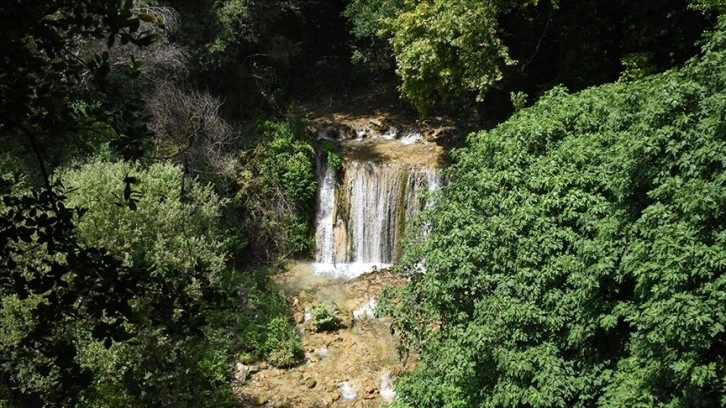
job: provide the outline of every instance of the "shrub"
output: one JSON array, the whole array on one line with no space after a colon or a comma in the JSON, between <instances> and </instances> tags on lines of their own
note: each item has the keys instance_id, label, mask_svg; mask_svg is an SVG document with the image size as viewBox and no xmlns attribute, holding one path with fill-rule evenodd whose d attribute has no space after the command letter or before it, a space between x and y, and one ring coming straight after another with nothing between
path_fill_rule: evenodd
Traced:
<instances>
[{"instance_id":1,"label":"shrub","mask_svg":"<svg viewBox=\"0 0 726 408\"><path fill-rule=\"evenodd\" d=\"M272 319L267 325L267 337L266 348L269 352L267 361L274 366L283 368L295 366L303 361L304 357L304 352L297 333L295 325L287 318L283 316L279 316Z\"/></svg>"},{"instance_id":2,"label":"shrub","mask_svg":"<svg viewBox=\"0 0 726 408\"><path fill-rule=\"evenodd\" d=\"M225 269L225 244L217 229L219 212L224 203L210 188L185 177L180 167L169 164L155 164L147 168L131 163L118 163L96 160L73 169L62 171L60 176L68 188L68 206L85 207L85 212L77 221L77 232L83 242L104 247L127 267L139 274L132 305L134 320L121 325L133 336L133 342L105 344L83 336L75 340L83 345L79 358L85 366L97 374L96 387L84 394L83 403L87 406L113 406L123 401L132 405L163 405L225 406L232 401L228 385L231 341L226 324L230 319L223 311L228 308L235 294L233 274Z\"/></svg>"},{"instance_id":3,"label":"shrub","mask_svg":"<svg viewBox=\"0 0 726 408\"><path fill-rule=\"evenodd\" d=\"M75 169L63 171L60 176L69 190L68 201L69 206L86 208L86 213L78 221L78 233L88 242L93 242L120 256L128 266L141 264L152 265L155 275L178 279L181 272L199 278L198 284L205 282L211 285L219 284L225 261L224 246L221 235L217 229L219 213L224 203L214 192L210 186L204 186L184 177L179 166L168 164L155 164L146 170L133 163L94 161ZM125 183L126 178L133 182Z\"/></svg>"},{"instance_id":4,"label":"shrub","mask_svg":"<svg viewBox=\"0 0 726 408\"><path fill-rule=\"evenodd\" d=\"M240 190L237 197L249 216L248 222L250 239L258 253L277 253L283 255L298 254L310 248L310 242L314 200L316 185L314 166L314 150L307 141L304 125L298 118L291 117L282 122L264 121L258 124L258 130L262 139L254 149L243 153L240 158L242 170L239 174L238 183Z\"/></svg>"},{"instance_id":5,"label":"shrub","mask_svg":"<svg viewBox=\"0 0 726 408\"><path fill-rule=\"evenodd\" d=\"M341 328L341 321L339 317L339 309L334 305L316 305L311 310L311 317L310 326L312 330L316 332L329 331L333 331Z\"/></svg>"},{"instance_id":6,"label":"shrub","mask_svg":"<svg viewBox=\"0 0 726 408\"><path fill-rule=\"evenodd\" d=\"M264 267L252 269L243 274L239 285L243 305L240 313L235 317L239 319L237 326L240 330L238 336L240 349L238 353L240 360L247 360L268 359L271 352L275 349L282 349L285 342L289 342L289 346L299 342L296 325L289 323L287 301L280 291L270 280L270 275L275 272L274 268ZM295 346L287 348L294 350Z\"/></svg>"},{"instance_id":7,"label":"shrub","mask_svg":"<svg viewBox=\"0 0 726 408\"><path fill-rule=\"evenodd\" d=\"M343 163L342 162L342 158L339 152L337 151L335 143L329 140L323 140L321 147L321 153L325 159L329 167L334 170L336 174L340 174L340 170L342 170Z\"/></svg>"}]
</instances>

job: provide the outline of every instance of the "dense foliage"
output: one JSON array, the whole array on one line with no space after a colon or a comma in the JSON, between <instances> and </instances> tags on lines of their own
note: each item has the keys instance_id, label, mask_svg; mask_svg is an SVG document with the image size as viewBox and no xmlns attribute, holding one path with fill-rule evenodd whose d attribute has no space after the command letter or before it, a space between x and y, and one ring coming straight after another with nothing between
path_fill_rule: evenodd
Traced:
<instances>
[{"instance_id":1,"label":"dense foliage","mask_svg":"<svg viewBox=\"0 0 726 408\"><path fill-rule=\"evenodd\" d=\"M401 406L436 407L504 406L508 407L603 406L713 407L726 405L726 229L726 20L721 20L716 30L706 38L703 54L680 69L629 83L615 83L571 94L557 87L534 105L492 130L470 135L467 148L457 151L437 207L427 215L431 236L420 246L412 245L403 267L412 282L398 294L398 302L389 306L405 343L423 354L420 366L397 384ZM427 272L417 273L422 264Z\"/></svg>"},{"instance_id":2,"label":"dense foliage","mask_svg":"<svg viewBox=\"0 0 726 408\"><path fill-rule=\"evenodd\" d=\"M139 140L148 134L139 105L138 95L120 92L119 83L136 76L136 65L123 65L117 77L111 77L108 54L87 55L80 50L87 41L101 41L108 47L120 43L148 44L152 37L133 12L133 3L123 1L49 1L31 4L17 0L0 4L0 25L5 42L0 64L0 139L3 156L0 219L0 313L2 332L0 343L0 402L19 406L72 405L93 382L93 375L78 359L79 347L75 340L75 331L84 331L90 338L107 344L128 339L127 333L119 325L131 318L130 299L140 271L125 267L104 249L79 242L73 219L81 210L66 207L63 186L51 184L49 176L53 167L71 155L91 150L100 139L110 143L116 152L126 156L138 154Z\"/></svg>"},{"instance_id":3,"label":"dense foliage","mask_svg":"<svg viewBox=\"0 0 726 408\"><path fill-rule=\"evenodd\" d=\"M343 92L378 76L355 76L343 62L351 57L372 71L398 74L401 94L423 113L442 105L455 115L502 118L510 113L509 98L520 113L497 129L470 136L468 149L458 151L440 206L428 215L431 237L420 246L411 246L404 270L428 269L425 275L415 274L392 311L407 343L423 353L419 369L399 383L400 404L420 406L652 406L715 406L724 402L724 228L724 24L707 39L704 54L681 70L649 77L679 64L695 53L694 42L714 14L726 10L724 0L519 0L335 0L45 0L5 0L0 5L0 33L4 40L0 71L0 407L234 406L231 384L235 358L249 365L263 358L279 368L297 365L305 358L285 297L269 281L270 261L309 252L315 191L315 149L303 122L288 108L292 102L307 102L332 89ZM341 324L335 308L313 308L314 326L324 331ZM611 80L617 83L571 95L557 87L531 109L524 108L559 82L576 91ZM316 150L333 168L343 166L337 146L324 143Z\"/></svg>"},{"instance_id":4,"label":"dense foliage","mask_svg":"<svg viewBox=\"0 0 726 408\"><path fill-rule=\"evenodd\" d=\"M0 138L7 150L37 166L37 155L55 165L65 151L80 146L87 147L89 140L96 141L101 138L114 141L114 146L126 156L138 155L141 140L147 133L137 94L125 93L121 83L131 81L138 71L135 64L121 64L115 76L109 75L111 68L108 51L89 55L85 51L91 41L103 43L107 48L120 43L126 44L147 45L152 41L151 24L143 24L133 12L133 3L117 0L100 1L86 0L78 1L56 0L29 4L22 0L11 0L0 5L0 21L3 37L7 39L0 65L3 80L0 86L0 125L4 129ZM49 148L55 138L62 138L66 145Z\"/></svg>"},{"instance_id":5,"label":"dense foliage","mask_svg":"<svg viewBox=\"0 0 726 408\"><path fill-rule=\"evenodd\" d=\"M68 197L61 206L85 207L76 218L64 219L65 224L77 227L66 231L46 222L33 222L33 208L27 212L26 225L41 227L16 244L19 248L13 269L22 276L41 275L37 283L29 282L30 292L3 292L1 323L5 330L1 341L3 353L13 359L2 362L11 388L5 397L12 406L25 406L76 402L87 406L160 405L208 401L211 406L218 406L230 398L227 382L229 361L225 351L234 339L229 329L216 325L206 327L208 321L217 317L216 307L229 306L227 300L235 290L223 281L224 254L221 241L213 233L221 201L209 190L190 182L184 203L180 199L182 175L178 168L168 165L156 165L146 171L130 164L95 162L61 175L69 187ZM60 234L71 232L78 238L77 249L64 256L57 238L49 241L48 232L57 229ZM55 219L52 209L46 207L40 218ZM102 246L102 250L85 250L93 245ZM76 367L74 372L64 372L68 367ZM34 334L42 337L30 342Z\"/></svg>"},{"instance_id":6,"label":"dense foliage","mask_svg":"<svg viewBox=\"0 0 726 408\"><path fill-rule=\"evenodd\" d=\"M347 39L344 22L340 15L343 5L343 0L276 0L260 1L238 0L169 0L158 2L179 11L181 19L181 30L173 36L189 56L186 67L194 83L212 90L226 100L225 110L235 117L253 118L259 109L280 113L284 113L291 88L303 89L307 92L316 92L316 87L332 78L320 75L321 69L327 73L336 72L316 63L325 56L340 53ZM311 83L310 77L317 79Z\"/></svg>"},{"instance_id":7,"label":"dense foliage","mask_svg":"<svg viewBox=\"0 0 726 408\"><path fill-rule=\"evenodd\" d=\"M201 186L193 180L185 180L179 167L168 164L157 164L145 169L129 163L113 163L96 161L59 174L69 190L67 205L86 210L77 223L77 233L82 240L103 247L128 267L146 271L136 284L135 295L131 303L133 318L126 329L134 339L133 343L119 343L106 350L93 342L87 345L82 356L85 364L97 373L96 395L88 402L89 406L126 404L135 405L200 404L207 399L212 407L223 403L214 393L224 389L229 368L228 359L224 351L229 341L227 331L216 326L205 327L226 296L223 276L225 264L224 242L218 230L220 209L223 203L208 186ZM122 201L127 195L134 205L125 205ZM207 342L220 343L210 348Z\"/></svg>"},{"instance_id":8,"label":"dense foliage","mask_svg":"<svg viewBox=\"0 0 726 408\"><path fill-rule=\"evenodd\" d=\"M237 196L248 213L248 217L251 221L249 233L251 243L263 253L268 250L280 255L299 254L310 248L310 233L313 223L314 200L316 189L314 150L309 143L304 123L294 116L290 116L286 120L277 122L267 120L257 124L260 140L254 149L242 153L241 160L243 167L239 174L237 182L240 187Z\"/></svg>"},{"instance_id":9,"label":"dense foliage","mask_svg":"<svg viewBox=\"0 0 726 408\"><path fill-rule=\"evenodd\" d=\"M316 332L329 331L334 331L342 327L342 323L340 317L339 318L340 312L335 304L323 304L319 305L315 305L310 311L311 320L310 321L310 326L312 330Z\"/></svg>"},{"instance_id":10,"label":"dense foliage","mask_svg":"<svg viewBox=\"0 0 726 408\"><path fill-rule=\"evenodd\" d=\"M180 23L174 10L154 2L136 8L132 1L49 1L40 3L17 0L0 5L0 29L7 41L0 63L0 140L2 144L0 202L0 405L14 407L67 406L225 406L234 402L230 385L234 354L245 353L265 359L282 350L293 350L288 365L299 362L299 340L293 325L289 324L285 300L269 285L267 269L237 261L246 244L237 238L239 227L254 229L255 218L231 216L224 203L239 187L235 183L241 127L220 117L220 100L186 81L183 55L170 36ZM295 185L293 177L314 178L311 167L308 175L286 175L288 184ZM200 184L195 175L215 181L214 186ZM121 158L139 158L135 164L118 162ZM284 340L284 344L270 340L269 332ZM272 185L282 174L267 175Z\"/></svg>"},{"instance_id":11,"label":"dense foliage","mask_svg":"<svg viewBox=\"0 0 726 408\"><path fill-rule=\"evenodd\" d=\"M119 324L131 318L130 295L140 272L126 268L105 250L82 244L76 234L73 221L77 211L66 208L63 204L63 190L57 186L49 191L32 191L17 180L3 179L2 192L3 198L0 210L0 406L9 403L13 406L34 406L70 404L77 400L81 392L92 384L93 374L76 359L79 352L74 333L83 330L94 339L108 345L127 339L127 334Z\"/></svg>"},{"instance_id":12,"label":"dense foliage","mask_svg":"<svg viewBox=\"0 0 726 408\"><path fill-rule=\"evenodd\" d=\"M388 37L396 60L396 71L401 80L401 93L410 100L416 108L426 113L439 97L454 107L466 106L472 93L480 100L491 87L502 78L501 65L511 63L506 47L498 35L498 15L515 7L525 7L531 2L491 1L388 1L354 1L348 8L347 15L353 19L355 33L361 36Z\"/></svg>"},{"instance_id":13,"label":"dense foliage","mask_svg":"<svg viewBox=\"0 0 726 408\"><path fill-rule=\"evenodd\" d=\"M355 41L354 60L374 69L395 65L395 71L400 80L400 91L423 115L437 105L446 107L453 114L467 117L476 106L484 117L500 119L503 113L511 112L508 100L511 92L522 92L535 97L560 82L576 90L592 85L615 80L625 71L626 75L661 71L683 61L694 53L693 45L704 26L704 16L690 9L686 0L623 1L583 0L496 0L484 1L462 0L352 0L345 10Z\"/></svg>"},{"instance_id":14,"label":"dense foliage","mask_svg":"<svg viewBox=\"0 0 726 408\"><path fill-rule=\"evenodd\" d=\"M76 225L79 236L86 241L102 246L118 257L127 265L141 264L149 267L151 276L158 276L162 282L179 273L185 276L189 283L196 285L214 285L218 282L225 263L224 243L217 228L217 220L224 202L214 192L210 186L205 186L184 177L180 168L170 164L155 164L145 169L131 163L95 161L83 165L76 169L62 171L59 175L69 192L66 203L70 206L86 210ZM131 207L124 205L125 189L132 191L127 199L136 201ZM201 286L189 290L189 294L202 291ZM157 292L161 288L155 288L151 292Z\"/></svg>"}]
</instances>

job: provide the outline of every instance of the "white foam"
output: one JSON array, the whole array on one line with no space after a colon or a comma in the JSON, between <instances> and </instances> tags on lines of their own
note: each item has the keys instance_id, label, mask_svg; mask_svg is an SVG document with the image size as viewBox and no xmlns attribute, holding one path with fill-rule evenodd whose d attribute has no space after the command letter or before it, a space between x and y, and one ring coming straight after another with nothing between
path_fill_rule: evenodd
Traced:
<instances>
[{"instance_id":1,"label":"white foam","mask_svg":"<svg viewBox=\"0 0 726 408\"><path fill-rule=\"evenodd\" d=\"M334 221L333 217L335 212L335 193L336 183L334 170L329 166L326 161L319 159L317 176L319 185L318 194L318 203L320 203L316 216L316 241L318 244L318 250L317 259L323 262L330 263L334 262L335 251L334 244Z\"/></svg>"},{"instance_id":2,"label":"white foam","mask_svg":"<svg viewBox=\"0 0 726 408\"><path fill-rule=\"evenodd\" d=\"M389 372L384 372L381 376L381 384L379 393L383 399L387 402L391 402L395 399L396 393L392 385L392 383Z\"/></svg>"},{"instance_id":3,"label":"white foam","mask_svg":"<svg viewBox=\"0 0 726 408\"><path fill-rule=\"evenodd\" d=\"M356 129L356 140L363 140L364 137L368 131L368 129L366 128L358 128L360 129Z\"/></svg>"},{"instance_id":4,"label":"white foam","mask_svg":"<svg viewBox=\"0 0 726 408\"><path fill-rule=\"evenodd\" d=\"M369 301L353 311L353 316L354 320L360 320L364 318L369 319L375 319L375 311L377 306L377 302L373 297Z\"/></svg>"},{"instance_id":5,"label":"white foam","mask_svg":"<svg viewBox=\"0 0 726 408\"><path fill-rule=\"evenodd\" d=\"M398 129L395 127L391 127L387 132L381 135L381 138L385 140L391 140L395 139L398 133Z\"/></svg>"},{"instance_id":6,"label":"white foam","mask_svg":"<svg viewBox=\"0 0 726 408\"><path fill-rule=\"evenodd\" d=\"M421 134L417 132L412 132L414 133L409 133L400 138L400 142L401 144L408 145L413 144L418 142L423 143L425 143L425 140L423 139Z\"/></svg>"},{"instance_id":7,"label":"white foam","mask_svg":"<svg viewBox=\"0 0 726 408\"><path fill-rule=\"evenodd\" d=\"M352 400L356 398L357 394L357 392L353 389L348 381L344 381L346 382L343 382L339 389L341 395L344 400Z\"/></svg>"},{"instance_id":8,"label":"white foam","mask_svg":"<svg viewBox=\"0 0 726 408\"><path fill-rule=\"evenodd\" d=\"M326 276L338 279L350 280L367 273L373 272L392 266L389 264L365 263L339 263L335 264L327 263L320 263L316 262L311 264L314 274L320 276Z\"/></svg>"}]
</instances>

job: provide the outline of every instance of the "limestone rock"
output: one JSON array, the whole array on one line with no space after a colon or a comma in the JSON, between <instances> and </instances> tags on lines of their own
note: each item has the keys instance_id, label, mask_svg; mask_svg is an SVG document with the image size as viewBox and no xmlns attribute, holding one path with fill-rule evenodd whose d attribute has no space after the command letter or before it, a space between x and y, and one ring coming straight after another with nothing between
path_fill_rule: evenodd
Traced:
<instances>
[{"instance_id":1,"label":"limestone rock","mask_svg":"<svg viewBox=\"0 0 726 408\"><path fill-rule=\"evenodd\" d=\"M255 403L257 406L261 406L265 405L268 401L268 398L265 396L261 394L259 395L257 395L255 399Z\"/></svg>"},{"instance_id":2,"label":"limestone rock","mask_svg":"<svg viewBox=\"0 0 726 408\"><path fill-rule=\"evenodd\" d=\"M304 313L302 312L296 312L294 315L295 322L298 324L300 324L304 323L305 319Z\"/></svg>"},{"instance_id":3,"label":"limestone rock","mask_svg":"<svg viewBox=\"0 0 726 408\"><path fill-rule=\"evenodd\" d=\"M242 362L237 362L236 366L235 375L235 379L240 382L243 383L250 379L251 375L260 371L260 367L256 365L247 365L240 363Z\"/></svg>"},{"instance_id":4,"label":"limestone rock","mask_svg":"<svg viewBox=\"0 0 726 408\"><path fill-rule=\"evenodd\" d=\"M350 310L346 308L341 307L339 315L341 327L344 328L349 328L353 327L354 319L353 312Z\"/></svg>"},{"instance_id":5,"label":"limestone rock","mask_svg":"<svg viewBox=\"0 0 726 408\"><path fill-rule=\"evenodd\" d=\"M273 406L276 408L291 408L294 406L288 397L285 397L280 401L275 402Z\"/></svg>"},{"instance_id":6,"label":"limestone rock","mask_svg":"<svg viewBox=\"0 0 726 408\"><path fill-rule=\"evenodd\" d=\"M322 398L322 404L326 407L330 407L335 401L335 400L331 394L329 394Z\"/></svg>"}]
</instances>

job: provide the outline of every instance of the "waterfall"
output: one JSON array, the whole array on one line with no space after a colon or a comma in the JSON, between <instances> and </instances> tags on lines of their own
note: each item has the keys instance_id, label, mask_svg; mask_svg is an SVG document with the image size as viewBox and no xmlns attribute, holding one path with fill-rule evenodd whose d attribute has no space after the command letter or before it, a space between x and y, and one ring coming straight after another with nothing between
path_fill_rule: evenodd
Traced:
<instances>
[{"instance_id":1,"label":"waterfall","mask_svg":"<svg viewBox=\"0 0 726 408\"><path fill-rule=\"evenodd\" d=\"M319 192L316 224L317 270L323 273L352 277L375 268L389 266L400 257L402 236L408 224L427 204L424 199L425 192L438 188L440 181L438 171L432 166L416 166L394 163L383 163L363 161L348 161L344 163L343 176L340 185L336 185L336 176L331 168L321 161L318 170Z\"/></svg>"},{"instance_id":2,"label":"waterfall","mask_svg":"<svg viewBox=\"0 0 726 408\"><path fill-rule=\"evenodd\" d=\"M318 249L318 261L325 264L335 264L334 243L334 227L335 205L335 191L336 183L334 171L327 164L324 160L318 160L317 175L319 188L318 191L318 207L316 219L316 242Z\"/></svg>"}]
</instances>

